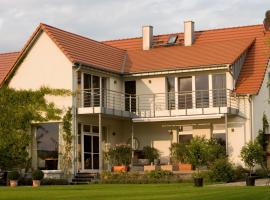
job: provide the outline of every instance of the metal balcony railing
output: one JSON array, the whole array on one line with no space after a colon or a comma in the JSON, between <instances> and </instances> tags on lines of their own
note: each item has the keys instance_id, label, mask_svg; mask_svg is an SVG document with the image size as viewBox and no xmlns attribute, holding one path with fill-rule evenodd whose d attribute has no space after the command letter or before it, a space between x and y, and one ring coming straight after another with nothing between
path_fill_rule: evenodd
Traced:
<instances>
[{"instance_id":1,"label":"metal balcony railing","mask_svg":"<svg viewBox=\"0 0 270 200\"><path fill-rule=\"evenodd\" d=\"M206 114L210 109L219 108L216 112L220 112L220 108L229 108L238 109L238 100L235 94L230 90L226 89L204 90L190 91L178 93L179 92L168 93L164 93L142 94L138 95L130 94L126 94L119 92L108 90L101 90L98 88L90 90L85 90L78 92L78 108L100 107L117 111L134 113L138 117L156 117L161 115L159 114L163 111L169 112L169 116L177 115L177 111L182 111L181 114L188 115L190 110L200 110L200 114Z\"/></svg>"}]
</instances>

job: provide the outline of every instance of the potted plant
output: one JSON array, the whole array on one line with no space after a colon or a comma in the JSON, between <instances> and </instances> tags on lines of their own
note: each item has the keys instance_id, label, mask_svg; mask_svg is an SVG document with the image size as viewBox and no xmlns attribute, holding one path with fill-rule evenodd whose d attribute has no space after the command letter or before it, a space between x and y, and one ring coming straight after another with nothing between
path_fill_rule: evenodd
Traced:
<instances>
[{"instance_id":1,"label":"potted plant","mask_svg":"<svg viewBox=\"0 0 270 200\"><path fill-rule=\"evenodd\" d=\"M245 145L242 149L240 154L241 158L245 164L249 169L249 174L246 178L246 185L249 186L255 186L255 182L256 178L255 176L252 176L252 173L256 164L261 164L263 161L264 157L264 153L263 149L259 143L257 142L259 141L251 141Z\"/></svg>"},{"instance_id":2,"label":"potted plant","mask_svg":"<svg viewBox=\"0 0 270 200\"><path fill-rule=\"evenodd\" d=\"M192 165L188 163L187 164L186 155L186 145L188 144L182 143L173 143L170 148L170 153L172 161L177 163L179 171L188 171L192 170Z\"/></svg>"},{"instance_id":3,"label":"potted plant","mask_svg":"<svg viewBox=\"0 0 270 200\"><path fill-rule=\"evenodd\" d=\"M146 147L143 147L142 153L145 159L148 159L150 163L153 163L158 165L159 161L158 160L160 155L158 150L156 148L148 146L144 146Z\"/></svg>"},{"instance_id":4,"label":"potted plant","mask_svg":"<svg viewBox=\"0 0 270 200\"><path fill-rule=\"evenodd\" d=\"M10 173L9 171L7 177L9 181L11 187L16 187L18 184L18 180L20 176L19 172L17 171L11 171Z\"/></svg>"},{"instance_id":5,"label":"potted plant","mask_svg":"<svg viewBox=\"0 0 270 200\"><path fill-rule=\"evenodd\" d=\"M128 171L128 166L131 162L132 152L132 147L131 149L130 145L122 144L118 144L120 145L115 145L114 147L110 147L106 153L105 154L105 159L108 160L108 161L112 167L112 171L117 172L123 172Z\"/></svg>"},{"instance_id":6,"label":"potted plant","mask_svg":"<svg viewBox=\"0 0 270 200\"><path fill-rule=\"evenodd\" d=\"M203 137L196 137L191 140L190 144L186 146L187 150L185 157L185 158L188 162L192 164L192 165L196 170L196 172L193 177L194 179L194 185L197 187L202 187L203 185L203 178L201 172L201 167L206 166L208 161L208 155L209 157L208 150L208 144L207 140Z\"/></svg>"},{"instance_id":7,"label":"potted plant","mask_svg":"<svg viewBox=\"0 0 270 200\"><path fill-rule=\"evenodd\" d=\"M32 175L33 187L39 187L40 185L40 183L44 176L44 173L40 170L37 170L33 171Z\"/></svg>"}]
</instances>

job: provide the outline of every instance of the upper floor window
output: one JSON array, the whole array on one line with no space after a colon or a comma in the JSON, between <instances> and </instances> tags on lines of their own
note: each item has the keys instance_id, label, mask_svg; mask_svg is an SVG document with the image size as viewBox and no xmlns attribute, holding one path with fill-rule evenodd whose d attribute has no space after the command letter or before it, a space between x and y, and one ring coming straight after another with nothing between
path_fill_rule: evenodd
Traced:
<instances>
[{"instance_id":1,"label":"upper floor window","mask_svg":"<svg viewBox=\"0 0 270 200\"><path fill-rule=\"evenodd\" d=\"M180 77L178 80L178 104L179 109L191 109L192 107L192 77Z\"/></svg>"},{"instance_id":2,"label":"upper floor window","mask_svg":"<svg viewBox=\"0 0 270 200\"><path fill-rule=\"evenodd\" d=\"M196 107L198 108L202 108L209 107L209 85L208 74L204 75L201 75L195 76L195 80L196 96Z\"/></svg>"},{"instance_id":3,"label":"upper floor window","mask_svg":"<svg viewBox=\"0 0 270 200\"><path fill-rule=\"evenodd\" d=\"M222 107L227 105L227 98L226 81L226 75L225 73L223 74L213 74L212 77L212 83L213 93L212 91L213 99L213 106L216 107Z\"/></svg>"},{"instance_id":4,"label":"upper floor window","mask_svg":"<svg viewBox=\"0 0 270 200\"><path fill-rule=\"evenodd\" d=\"M167 77L167 93L168 105L168 109L170 110L175 109L175 77Z\"/></svg>"}]
</instances>

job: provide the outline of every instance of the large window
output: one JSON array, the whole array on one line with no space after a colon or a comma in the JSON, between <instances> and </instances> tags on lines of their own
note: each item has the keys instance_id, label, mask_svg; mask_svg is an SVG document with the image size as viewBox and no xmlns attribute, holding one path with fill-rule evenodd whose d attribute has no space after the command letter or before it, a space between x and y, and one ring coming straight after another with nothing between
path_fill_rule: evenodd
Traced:
<instances>
[{"instance_id":1,"label":"large window","mask_svg":"<svg viewBox=\"0 0 270 200\"><path fill-rule=\"evenodd\" d=\"M213 74L212 76L213 98L213 106L216 107L225 107L227 104L227 98L226 81L226 74Z\"/></svg>"},{"instance_id":2,"label":"large window","mask_svg":"<svg viewBox=\"0 0 270 200\"><path fill-rule=\"evenodd\" d=\"M192 108L192 77L180 77L178 80L178 104L179 109L188 109Z\"/></svg>"},{"instance_id":3,"label":"large window","mask_svg":"<svg viewBox=\"0 0 270 200\"><path fill-rule=\"evenodd\" d=\"M175 77L167 77L167 93L168 109L170 110L175 109Z\"/></svg>"},{"instance_id":4,"label":"large window","mask_svg":"<svg viewBox=\"0 0 270 200\"><path fill-rule=\"evenodd\" d=\"M209 107L209 86L208 75L200 75L195 77L196 96L196 107L199 108L204 108Z\"/></svg>"},{"instance_id":5,"label":"large window","mask_svg":"<svg viewBox=\"0 0 270 200\"><path fill-rule=\"evenodd\" d=\"M59 124L57 123L47 123L45 124L41 124L36 127L36 135L37 157L37 168L44 170L56 170L58 167L58 157L59 137Z\"/></svg>"}]
</instances>

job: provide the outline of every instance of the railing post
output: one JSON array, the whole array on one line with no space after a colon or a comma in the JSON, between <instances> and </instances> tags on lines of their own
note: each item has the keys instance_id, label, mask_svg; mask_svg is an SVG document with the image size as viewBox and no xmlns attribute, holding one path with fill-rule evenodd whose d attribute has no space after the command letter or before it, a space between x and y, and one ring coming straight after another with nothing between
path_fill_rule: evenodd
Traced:
<instances>
[{"instance_id":1,"label":"railing post","mask_svg":"<svg viewBox=\"0 0 270 200\"><path fill-rule=\"evenodd\" d=\"M132 109L131 108L132 105L131 104L131 93L129 96L129 110L130 114Z\"/></svg>"},{"instance_id":2,"label":"railing post","mask_svg":"<svg viewBox=\"0 0 270 200\"><path fill-rule=\"evenodd\" d=\"M187 104L186 101L187 103L186 97L187 99L187 94L185 92L184 96L185 94L185 112L187 116Z\"/></svg>"},{"instance_id":3,"label":"railing post","mask_svg":"<svg viewBox=\"0 0 270 200\"><path fill-rule=\"evenodd\" d=\"M139 117L140 115L140 96L138 94L137 98L138 102L137 106L138 104L137 110Z\"/></svg>"},{"instance_id":4,"label":"railing post","mask_svg":"<svg viewBox=\"0 0 270 200\"><path fill-rule=\"evenodd\" d=\"M115 114L115 96L113 94L113 114Z\"/></svg>"},{"instance_id":5,"label":"railing post","mask_svg":"<svg viewBox=\"0 0 270 200\"><path fill-rule=\"evenodd\" d=\"M153 94L153 117L155 117L155 104L156 94Z\"/></svg>"}]
</instances>

